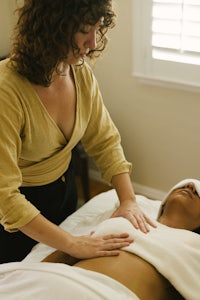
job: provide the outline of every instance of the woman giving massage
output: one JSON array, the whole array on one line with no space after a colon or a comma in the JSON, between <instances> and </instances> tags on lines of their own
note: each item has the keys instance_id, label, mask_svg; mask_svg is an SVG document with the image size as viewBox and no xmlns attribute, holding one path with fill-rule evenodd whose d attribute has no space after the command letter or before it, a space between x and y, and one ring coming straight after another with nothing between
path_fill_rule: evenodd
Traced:
<instances>
[{"instance_id":1,"label":"woman giving massage","mask_svg":"<svg viewBox=\"0 0 200 300\"><path fill-rule=\"evenodd\" d=\"M18 20L14 31L10 57L0 63L0 118L1 122L0 143L0 242L0 263L22 260L36 243L40 242L80 258L87 258L96 256L115 255L115 250L131 242L126 235L104 237L93 239L89 236L85 237L74 237L57 226L68 216L76 210L77 200L76 180L71 159L73 149L80 140L89 156L93 157L104 179L116 189L120 202L120 206L114 214L129 219L133 226L147 233L149 229L149 225L154 226L151 220L138 208L130 178L131 164L126 159L122 148L120 135L105 106L96 80L91 68L85 61L86 57L94 59L103 51L107 43L106 32L115 25L115 14L113 10L111 0L50 0L46 1L36 0L25 0L18 10Z\"/></svg>"},{"instance_id":2,"label":"woman giving massage","mask_svg":"<svg viewBox=\"0 0 200 300\"><path fill-rule=\"evenodd\" d=\"M48 262L57 262L70 264L81 268L86 269L104 274L118 281L124 285L137 295L142 300L189 299L182 296L160 272L158 272L154 265L148 262L143 255L140 258L140 252L149 251L151 256L151 246L155 251L156 244L150 245L147 250L140 248L140 243L139 238L145 235L145 241L152 240L151 235L156 235L160 230L163 247L170 247L165 240L165 235L169 234L168 239L177 239L175 235L190 234L190 238L195 240L199 245L198 235L200 231L200 181L193 179L185 179L174 186L169 192L164 200L163 200L158 213L157 224L157 228L154 228L146 235L140 231L135 229L128 221L123 218L112 218L107 220L100 224L94 234L96 236L103 234L117 233L127 231L134 241L131 245L120 250L118 256L110 257L101 257L83 260L78 261L62 252L56 251L45 258L43 261ZM176 242L180 245L180 249L185 246L181 244L183 239ZM176 272L169 267L168 273ZM178 253L176 258L183 260ZM165 261L165 255L163 254L162 260ZM131 251L128 247L136 248ZM186 244L190 243L189 239ZM189 232L187 231L193 231L194 233ZM191 297L190 299L196 299Z\"/></svg>"}]
</instances>

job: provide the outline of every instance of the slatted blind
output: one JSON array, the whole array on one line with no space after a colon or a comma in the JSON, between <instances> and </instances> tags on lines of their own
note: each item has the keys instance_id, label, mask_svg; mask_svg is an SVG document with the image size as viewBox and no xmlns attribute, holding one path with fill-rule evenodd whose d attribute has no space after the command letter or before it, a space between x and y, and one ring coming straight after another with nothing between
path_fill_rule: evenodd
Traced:
<instances>
[{"instance_id":1,"label":"slatted blind","mask_svg":"<svg viewBox=\"0 0 200 300\"><path fill-rule=\"evenodd\" d=\"M200 0L152 0L152 57L155 59L178 62L196 65L200 65Z\"/></svg>"}]
</instances>

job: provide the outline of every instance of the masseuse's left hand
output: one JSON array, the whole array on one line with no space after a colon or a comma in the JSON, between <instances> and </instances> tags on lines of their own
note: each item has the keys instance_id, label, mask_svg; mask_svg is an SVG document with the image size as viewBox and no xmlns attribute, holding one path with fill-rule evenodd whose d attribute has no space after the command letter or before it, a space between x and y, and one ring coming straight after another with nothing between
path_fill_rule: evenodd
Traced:
<instances>
[{"instance_id":1,"label":"masseuse's left hand","mask_svg":"<svg viewBox=\"0 0 200 300\"><path fill-rule=\"evenodd\" d=\"M112 217L123 217L129 220L133 225L136 229L140 229L142 232L146 233L150 231L150 226L155 227L156 227L156 224L147 216L144 213L140 208L137 203L132 183L131 182L130 177L128 173L121 173L123 174L119 174L112 177L112 183L117 193L120 203L120 207L113 213Z\"/></svg>"},{"instance_id":2,"label":"masseuse's left hand","mask_svg":"<svg viewBox=\"0 0 200 300\"><path fill-rule=\"evenodd\" d=\"M145 233L147 233L151 230L150 229L149 225L153 227L156 227L156 225L149 217L145 215L136 202L131 201L127 200L128 201L123 201L120 206L113 214L111 217L123 217L127 219L132 223L135 228L140 230Z\"/></svg>"}]
</instances>

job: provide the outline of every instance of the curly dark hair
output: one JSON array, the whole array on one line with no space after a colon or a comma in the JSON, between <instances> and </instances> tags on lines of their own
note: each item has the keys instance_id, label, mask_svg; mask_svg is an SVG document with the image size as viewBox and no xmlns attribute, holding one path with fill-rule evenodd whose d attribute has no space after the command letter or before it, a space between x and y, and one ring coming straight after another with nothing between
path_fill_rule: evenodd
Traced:
<instances>
[{"instance_id":1,"label":"curly dark hair","mask_svg":"<svg viewBox=\"0 0 200 300\"><path fill-rule=\"evenodd\" d=\"M33 83L45 86L49 86L51 82L54 70L59 74L59 64L66 61L70 48L75 53L80 52L74 40L74 35L80 30L81 26L88 25L94 25L103 17L103 21L97 33L97 46L95 50L90 50L87 56L91 59L98 57L101 52L105 47L107 43L106 32L115 25L115 14L112 9L112 0L25 0L23 6L17 10L19 14L19 18L14 30L13 39L13 44L10 57L10 64L23 76L24 76Z\"/></svg>"}]
</instances>

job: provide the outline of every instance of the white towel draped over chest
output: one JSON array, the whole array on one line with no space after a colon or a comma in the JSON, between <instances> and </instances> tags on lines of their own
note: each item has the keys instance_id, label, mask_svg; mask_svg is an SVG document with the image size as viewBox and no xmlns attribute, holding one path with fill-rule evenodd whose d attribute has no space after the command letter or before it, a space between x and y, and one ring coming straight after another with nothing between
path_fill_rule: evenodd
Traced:
<instances>
[{"instance_id":1,"label":"white towel draped over chest","mask_svg":"<svg viewBox=\"0 0 200 300\"><path fill-rule=\"evenodd\" d=\"M128 232L130 236L134 239L133 243L127 247L123 248L125 250L141 257L151 264L174 286L185 299L190 300L200 300L200 236L190 231L180 229L176 229L168 227L157 222L157 228L152 228L148 234L144 234L140 230L136 230L127 219L119 217L120 218L114 218L103 221L96 229L95 236L112 233L117 233Z\"/></svg>"}]
</instances>

